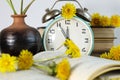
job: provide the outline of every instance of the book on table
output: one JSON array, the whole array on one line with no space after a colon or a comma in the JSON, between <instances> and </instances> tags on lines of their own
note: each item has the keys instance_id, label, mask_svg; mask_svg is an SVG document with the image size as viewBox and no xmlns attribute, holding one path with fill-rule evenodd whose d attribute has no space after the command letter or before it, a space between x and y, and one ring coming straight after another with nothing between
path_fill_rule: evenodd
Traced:
<instances>
[{"instance_id":1,"label":"book on table","mask_svg":"<svg viewBox=\"0 0 120 80\"><path fill-rule=\"evenodd\" d=\"M92 56L83 56L79 58L68 58L69 61L71 66L71 73L68 79L69 80L120 80L120 61L110 60L98 57ZM4 74L0 73L0 80L60 80L55 77L50 76L39 70L33 67L29 70L17 71L18 72L8 73ZM62 54L62 52L58 51L43 51L45 52L41 52L35 55L34 56L34 60L37 60L42 59L40 60L47 58L51 58L58 55ZM57 62L63 58L58 58L60 59L52 59Z\"/></svg>"},{"instance_id":2,"label":"book on table","mask_svg":"<svg viewBox=\"0 0 120 80\"><path fill-rule=\"evenodd\" d=\"M111 60L98 57L92 56L83 56L79 58L68 58L71 66L71 74L68 80L106 80L117 79L119 78L120 80L120 61ZM41 58L42 59L53 57L61 54L62 53L64 52L56 51L45 51L47 52L43 52L34 56L37 59ZM57 59L54 60L57 61Z\"/></svg>"}]
</instances>

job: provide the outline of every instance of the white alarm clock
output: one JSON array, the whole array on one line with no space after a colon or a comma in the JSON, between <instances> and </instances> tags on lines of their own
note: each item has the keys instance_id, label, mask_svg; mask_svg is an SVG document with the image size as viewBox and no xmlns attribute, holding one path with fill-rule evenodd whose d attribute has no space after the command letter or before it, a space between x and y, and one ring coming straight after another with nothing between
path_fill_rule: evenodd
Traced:
<instances>
[{"instance_id":1,"label":"white alarm clock","mask_svg":"<svg viewBox=\"0 0 120 80\"><path fill-rule=\"evenodd\" d=\"M47 16L46 14L43 18L43 22L45 22L51 20L51 21L46 28L44 33L43 42L45 50L49 51L53 50L56 51L54 50L66 51L67 47L63 45L67 37L73 41L78 48L79 48L82 55L87 55L91 54L91 53L93 49L94 43L94 39L93 32L89 24L89 22L87 22L89 19L82 15L84 14L86 14L86 8L82 10L85 11L81 13L83 14L81 14L80 9L77 9L77 12L79 12L75 15L78 15L69 20L64 19L60 14L60 11L58 10L47 10ZM76 1L78 4L78 1L74 0L71 1ZM80 15L81 16L83 17L81 19ZM58 0L60 1L62 0ZM51 14L53 15L50 15Z\"/></svg>"}]
</instances>

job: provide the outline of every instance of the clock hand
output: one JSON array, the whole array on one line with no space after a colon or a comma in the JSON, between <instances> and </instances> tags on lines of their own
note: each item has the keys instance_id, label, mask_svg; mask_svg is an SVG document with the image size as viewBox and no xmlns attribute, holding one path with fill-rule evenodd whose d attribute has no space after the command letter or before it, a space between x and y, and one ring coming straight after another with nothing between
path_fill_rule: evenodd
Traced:
<instances>
[{"instance_id":1,"label":"clock hand","mask_svg":"<svg viewBox=\"0 0 120 80\"><path fill-rule=\"evenodd\" d=\"M60 24L59 28L60 26L61 31L65 38L66 40L67 38L67 36L64 30L61 26ZM57 50L61 48L63 45L64 47L64 43L57 48L55 49Z\"/></svg>"},{"instance_id":2,"label":"clock hand","mask_svg":"<svg viewBox=\"0 0 120 80\"><path fill-rule=\"evenodd\" d=\"M61 31L63 34L65 38L67 38L67 34L66 36L64 29L60 26L59 26L61 30Z\"/></svg>"},{"instance_id":3,"label":"clock hand","mask_svg":"<svg viewBox=\"0 0 120 80\"><path fill-rule=\"evenodd\" d=\"M70 39L69 33L69 29L67 25L66 34L66 38L69 39Z\"/></svg>"},{"instance_id":4,"label":"clock hand","mask_svg":"<svg viewBox=\"0 0 120 80\"><path fill-rule=\"evenodd\" d=\"M66 34L64 30L61 26L59 26L61 30L61 31L66 39L69 39L69 30L67 26ZM56 50L60 49L64 44L63 42L63 44L59 46Z\"/></svg>"}]
</instances>

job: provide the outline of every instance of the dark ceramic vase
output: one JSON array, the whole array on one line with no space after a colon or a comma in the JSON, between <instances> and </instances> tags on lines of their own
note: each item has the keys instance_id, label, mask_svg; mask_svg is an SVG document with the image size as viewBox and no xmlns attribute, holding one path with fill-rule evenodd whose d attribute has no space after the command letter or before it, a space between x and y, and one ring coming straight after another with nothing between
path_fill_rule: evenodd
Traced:
<instances>
[{"instance_id":1,"label":"dark ceramic vase","mask_svg":"<svg viewBox=\"0 0 120 80\"><path fill-rule=\"evenodd\" d=\"M12 25L5 29L1 31L0 38L1 36L1 52L4 53L9 53L11 55L17 56L19 55L21 50L26 49L32 52L33 54L33 55L40 51L40 50L42 46L42 44L41 39L42 41L40 34L36 29L29 26L25 23L24 18L27 16L25 15L12 15L13 20L14 20Z\"/></svg>"}]
</instances>

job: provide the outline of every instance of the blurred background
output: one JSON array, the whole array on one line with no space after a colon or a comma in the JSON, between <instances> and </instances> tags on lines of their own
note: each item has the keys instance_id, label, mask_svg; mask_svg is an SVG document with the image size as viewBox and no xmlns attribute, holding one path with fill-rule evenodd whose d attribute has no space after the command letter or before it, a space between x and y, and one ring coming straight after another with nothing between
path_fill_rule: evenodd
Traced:
<instances>
[{"instance_id":1,"label":"blurred background","mask_svg":"<svg viewBox=\"0 0 120 80\"><path fill-rule=\"evenodd\" d=\"M114 14L116 14L120 15L120 0L78 0L80 4L81 4L84 9L84 7L88 8L89 11L87 11L91 14L98 12L99 13L102 15L110 16ZM26 14L27 14L26 21L27 24L31 26L36 28L40 27L47 26L48 23L44 23L44 25L42 22L42 18L45 13L47 13L44 11L48 8L51 8L55 1L56 0L36 0L32 5ZM7 3L6 0L0 0L0 31L5 28L12 24L13 21L12 20L11 16L13 13L11 9ZM119 37L120 32L120 28L116 28L114 32L115 32L115 36L118 38L114 41L114 45L116 45L120 44L120 35ZM16 9L18 13L20 9L20 0L12 0L14 5L15 5L15 9ZM61 8L61 7L64 2L58 2L60 3L56 4L54 8L62 9ZM31 0L24 0L24 6L28 4ZM80 6L75 6L78 7Z\"/></svg>"}]
</instances>

